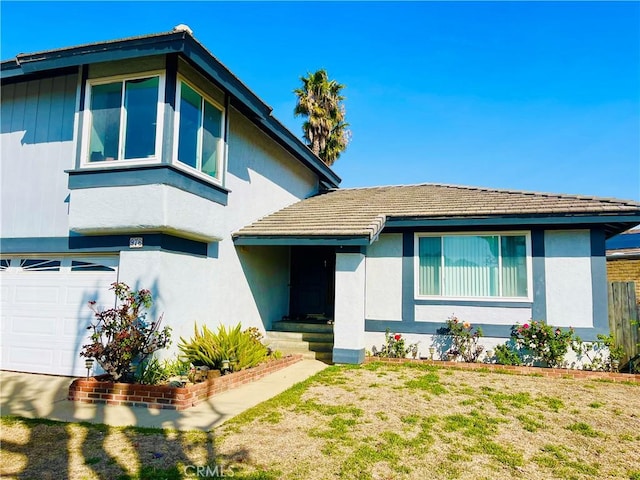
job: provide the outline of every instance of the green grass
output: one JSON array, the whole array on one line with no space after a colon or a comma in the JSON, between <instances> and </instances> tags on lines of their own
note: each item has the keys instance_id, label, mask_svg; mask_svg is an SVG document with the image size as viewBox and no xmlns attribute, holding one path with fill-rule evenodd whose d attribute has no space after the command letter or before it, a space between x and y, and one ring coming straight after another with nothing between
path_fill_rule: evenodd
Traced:
<instances>
[{"instance_id":1,"label":"green grass","mask_svg":"<svg viewBox=\"0 0 640 480\"><path fill-rule=\"evenodd\" d=\"M593 438L601 436L602 434L594 429L586 423L582 422L577 422L565 427L569 430L577 433L583 436Z\"/></svg>"}]
</instances>

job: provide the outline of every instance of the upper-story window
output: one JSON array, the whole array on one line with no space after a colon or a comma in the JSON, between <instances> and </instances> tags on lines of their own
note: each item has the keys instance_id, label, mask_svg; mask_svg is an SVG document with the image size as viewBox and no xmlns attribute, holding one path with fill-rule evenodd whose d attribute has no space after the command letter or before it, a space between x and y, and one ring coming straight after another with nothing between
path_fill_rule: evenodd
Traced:
<instances>
[{"instance_id":1,"label":"upper-story window","mask_svg":"<svg viewBox=\"0 0 640 480\"><path fill-rule=\"evenodd\" d=\"M224 150L223 134L224 124L224 109L219 105L186 83L180 80L178 91L178 120L176 130L177 143L176 152L177 161L207 175L216 179L221 180L222 165Z\"/></svg>"},{"instance_id":2,"label":"upper-story window","mask_svg":"<svg viewBox=\"0 0 640 480\"><path fill-rule=\"evenodd\" d=\"M90 80L87 91L87 102L89 114L88 131L85 142L85 161L89 163L98 162L128 160L159 159L161 140L161 112L160 93L162 89L163 77L159 74L137 77Z\"/></svg>"}]
</instances>

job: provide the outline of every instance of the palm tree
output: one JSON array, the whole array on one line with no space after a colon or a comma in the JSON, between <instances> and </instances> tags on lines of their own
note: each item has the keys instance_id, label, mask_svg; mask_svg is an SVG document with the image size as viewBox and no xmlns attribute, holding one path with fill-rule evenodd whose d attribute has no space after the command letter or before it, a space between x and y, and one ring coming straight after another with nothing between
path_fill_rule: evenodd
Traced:
<instances>
[{"instance_id":1,"label":"palm tree","mask_svg":"<svg viewBox=\"0 0 640 480\"><path fill-rule=\"evenodd\" d=\"M299 97L294 112L295 116L307 116L302 128L309 147L318 156L328 165L332 165L346 148L350 139L350 132L347 128L349 124L345 122L345 109L341 102L346 98L340 92L345 87L334 80L329 80L326 70L322 69L312 73L308 73L306 77L301 77L302 87L293 91Z\"/></svg>"}]
</instances>

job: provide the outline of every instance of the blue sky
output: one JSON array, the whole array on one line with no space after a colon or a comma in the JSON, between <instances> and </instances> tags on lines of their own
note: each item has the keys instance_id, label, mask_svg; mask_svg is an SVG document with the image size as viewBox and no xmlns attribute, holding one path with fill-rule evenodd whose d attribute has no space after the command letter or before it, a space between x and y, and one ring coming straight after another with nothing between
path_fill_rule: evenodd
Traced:
<instances>
[{"instance_id":1,"label":"blue sky","mask_svg":"<svg viewBox=\"0 0 640 480\"><path fill-rule=\"evenodd\" d=\"M14 2L1 1L1 59L13 58L16 54L151 33L167 31L179 23L187 23L199 40L274 110L274 115L298 135L303 120L292 115L300 75L324 67L331 77L345 84L347 118L353 134L351 145L334 166L345 187L430 182L613 197L640 200L640 3L634 2L220 2Z\"/></svg>"}]
</instances>

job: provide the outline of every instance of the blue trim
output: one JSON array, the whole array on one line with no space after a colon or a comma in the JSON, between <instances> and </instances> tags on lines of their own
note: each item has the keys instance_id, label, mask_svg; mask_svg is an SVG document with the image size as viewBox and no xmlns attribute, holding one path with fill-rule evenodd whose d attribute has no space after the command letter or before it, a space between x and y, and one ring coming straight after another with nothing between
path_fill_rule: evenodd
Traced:
<instances>
[{"instance_id":1,"label":"blue trim","mask_svg":"<svg viewBox=\"0 0 640 480\"><path fill-rule=\"evenodd\" d=\"M606 240L604 231L601 229L592 229L590 233L591 247L591 257L606 257Z\"/></svg>"},{"instance_id":2,"label":"blue trim","mask_svg":"<svg viewBox=\"0 0 640 480\"><path fill-rule=\"evenodd\" d=\"M594 328L601 330L609 331L608 294L608 284L605 251L605 236L603 230L591 230L591 252L592 258L590 259L592 291L592 315Z\"/></svg>"},{"instance_id":3,"label":"blue trim","mask_svg":"<svg viewBox=\"0 0 640 480\"><path fill-rule=\"evenodd\" d=\"M245 235L233 237L233 241L235 245L255 245L278 246L291 246L295 245L312 246L366 246L370 244L368 237L352 237L342 236L338 237L322 236L309 236L305 237L297 236L277 236L273 235L265 236L250 236ZM361 253L359 250L357 253Z\"/></svg>"},{"instance_id":4,"label":"blue trim","mask_svg":"<svg viewBox=\"0 0 640 480\"><path fill-rule=\"evenodd\" d=\"M159 250L183 253L200 256L208 256L208 244L188 239L181 238L166 234L133 234L128 235L81 236L61 237L6 238L0 238L0 251L6 255L37 253L79 253L102 252L116 252L129 250L129 238L134 237L143 237L143 247L135 250Z\"/></svg>"},{"instance_id":5,"label":"blue trim","mask_svg":"<svg viewBox=\"0 0 640 480\"><path fill-rule=\"evenodd\" d=\"M164 164L154 164L154 165L95 168L78 170L68 170L69 178L67 187L71 190L93 188L123 186L134 186L156 184L162 184L172 186L222 205L227 205L227 199L229 190L194 176L172 165Z\"/></svg>"},{"instance_id":6,"label":"blue trim","mask_svg":"<svg viewBox=\"0 0 640 480\"><path fill-rule=\"evenodd\" d=\"M415 316L414 283L415 282L414 267L414 243L415 239L413 230L409 232L404 232L402 240L402 287L401 291L402 299L402 316L403 322L415 322Z\"/></svg>"},{"instance_id":7,"label":"blue trim","mask_svg":"<svg viewBox=\"0 0 640 480\"><path fill-rule=\"evenodd\" d=\"M367 319L365 322L365 332L384 332L388 329L393 332L404 333L438 335L442 335L446 327L446 323L426 322L415 322L411 323L405 322L378 320L373 320ZM476 324L474 322L474 327L482 327L484 337L499 338L509 339L511 336L511 331L512 325ZM597 334L608 334L608 328L595 327L597 328L577 328L574 333L579 336L583 341L593 341L597 340ZM566 330L565 326L560 328Z\"/></svg>"},{"instance_id":8,"label":"blue trim","mask_svg":"<svg viewBox=\"0 0 640 480\"><path fill-rule=\"evenodd\" d=\"M87 82L89 73L89 69L87 65L81 65L79 68L80 78L79 93L79 102L77 106L78 110L78 118L76 134L78 139L82 139L85 119L85 111L84 109L86 96ZM74 161L75 168L79 168L82 162L82 142L77 140L76 144L75 159L75 163Z\"/></svg>"},{"instance_id":9,"label":"blue trim","mask_svg":"<svg viewBox=\"0 0 640 480\"><path fill-rule=\"evenodd\" d=\"M393 217L387 218L386 225L389 228L405 227L417 229L423 227L431 229L450 227L461 227L465 228L474 227L501 226L521 226L528 229L534 226L553 225L560 228L568 226L604 224L613 231L620 231L614 224L640 223L640 212L629 212L628 214L604 215L573 215L567 214L551 215L535 215L471 217L423 218L401 218ZM627 229L626 225L620 227Z\"/></svg>"},{"instance_id":10,"label":"blue trim","mask_svg":"<svg viewBox=\"0 0 640 480\"><path fill-rule=\"evenodd\" d=\"M443 334L446 327L446 322L424 322L420 321L410 322L403 321L401 322L389 320L390 321L365 319L365 331L370 332L384 332L388 329L400 333L428 334L432 335ZM474 327L481 327L485 337L490 337L509 338L511 334L511 325L478 324L474 323Z\"/></svg>"},{"instance_id":11,"label":"blue trim","mask_svg":"<svg viewBox=\"0 0 640 480\"><path fill-rule=\"evenodd\" d=\"M69 237L28 237L26 238L0 238L0 253L5 254L30 253L67 253L69 250Z\"/></svg>"},{"instance_id":12,"label":"blue trim","mask_svg":"<svg viewBox=\"0 0 640 480\"><path fill-rule=\"evenodd\" d=\"M546 302L546 266L545 253L544 230L539 229L531 230L532 267L533 297L532 314L532 318L545 319L547 315Z\"/></svg>"},{"instance_id":13,"label":"blue trim","mask_svg":"<svg viewBox=\"0 0 640 480\"><path fill-rule=\"evenodd\" d=\"M365 349L351 349L335 348L334 346L333 353L333 363L340 364L360 364L364 362L365 358Z\"/></svg>"},{"instance_id":14,"label":"blue trim","mask_svg":"<svg viewBox=\"0 0 640 480\"><path fill-rule=\"evenodd\" d=\"M493 307L508 308L532 308L532 302L528 301L516 301L494 300L486 299L488 300L477 300L455 299L416 299L414 302L415 305L440 305L463 306Z\"/></svg>"},{"instance_id":15,"label":"blue trim","mask_svg":"<svg viewBox=\"0 0 640 480\"><path fill-rule=\"evenodd\" d=\"M176 107L176 98L178 63L178 54L170 54L166 56L165 67L166 73L165 80L164 103L165 104L162 149L162 163L167 164L171 164L173 158L174 122Z\"/></svg>"}]
</instances>

